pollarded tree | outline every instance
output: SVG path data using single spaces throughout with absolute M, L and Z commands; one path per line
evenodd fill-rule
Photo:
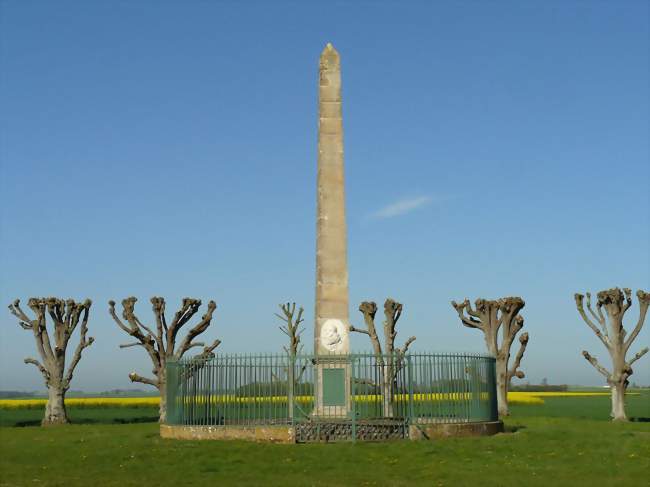
M 30 298 L 27 305 L 34 314 L 34 319 L 27 316 L 20 306 L 20 300 L 16 299 L 9 307 L 11 313 L 19 319 L 19 323 L 22 328 L 33 332 L 40 361 L 34 358 L 25 358 L 24 363 L 35 365 L 43 376 L 48 392 L 48 399 L 42 424 L 43 426 L 69 423 L 65 405 L 65 394 L 69 390 L 74 371 L 81 359 L 83 350 L 92 344 L 94 339 L 87 336 L 87 327 L 91 303 L 88 299 L 81 303 L 76 302 L 71 299 L 66 300 L 51 297 L 47 298 Z M 81 321 L 80 338 L 71 360 L 66 371 L 66 352 L 71 336 Z M 50 317 L 54 327 L 54 347 L 46 326 L 46 312 Z
M 515 337 L 525 324 L 522 316 L 518 314 L 525 305 L 524 300 L 519 297 L 506 297 L 498 300 L 488 300 L 480 298 L 475 301 L 474 310 L 467 298 L 460 305 L 453 300 L 451 304 L 456 310 L 464 326 L 478 329 L 483 332 L 488 352 L 496 358 L 496 376 L 498 409 L 500 417 L 509 415 L 507 394 L 512 377 L 524 378 L 525 374 L 519 369 L 529 338 L 528 332 L 519 336 L 520 348 L 511 367 L 509 369 L 510 349 Z M 499 342 L 499 330 L 502 335 Z
M 365 330 L 350 326 L 349 331 L 361 333 L 369 336 L 380 372 L 380 384 L 382 392 L 382 398 L 383 416 L 388 417 L 393 417 L 393 408 L 392 403 L 395 390 L 395 383 L 397 376 L 403 365 L 403 359 L 411 343 L 416 340 L 415 336 L 409 337 L 402 348 L 395 348 L 395 340 L 397 335 L 396 326 L 402 312 L 403 305 L 389 298 L 385 301 L 384 308 L 385 319 L 383 324 L 384 344 L 383 348 L 377 333 L 374 321 L 377 310 L 376 302 L 362 302 L 358 310 L 363 314 L 366 326 Z
M 628 383 L 628 379 L 633 373 L 631 365 L 649 351 L 647 347 L 641 350 L 628 361 L 626 357 L 628 350 L 643 326 L 650 302 L 650 293 L 639 290 L 636 294 L 639 302 L 640 312 L 636 326 L 628 336 L 623 324 L 623 319 L 626 312 L 632 305 L 631 290 L 625 287 L 622 292 L 619 288 L 614 288 L 597 293 L 596 313 L 591 306 L 591 294 L 586 292 L 586 305 L 590 315 L 597 322 L 599 326 L 594 323 L 586 313 L 584 308 L 585 296 L 581 294 L 574 294 L 575 301 L 578 311 L 585 322 L 594 332 L 609 352 L 612 362 L 611 372 L 598 363 L 597 359 L 586 351 L 581 352 L 583 356 L 605 377 L 611 389 L 611 417 L 615 420 L 626 421 L 624 396 Z
M 305 320 L 302 317 L 304 310 L 302 307 L 299 308 L 297 316 L 294 317 L 296 309 L 296 303 L 288 303 L 279 305 L 280 308 L 283 314 L 282 315 L 275 313 L 276 316 L 286 324 L 279 326 L 279 329 L 289 337 L 289 348 L 284 347 L 285 351 L 291 356 L 296 356 L 302 348 L 300 344 L 301 339 L 300 336 L 304 330 L 300 328 L 300 324 Z
M 213 313 L 216 308 L 215 301 L 210 301 L 206 312 L 195 326 L 189 330 L 186 336 L 177 347 L 177 336 L 181 328 L 188 323 L 199 310 L 201 305 L 201 300 L 189 298 L 183 298 L 181 307 L 175 314 L 171 324 L 167 324 L 165 313 L 165 300 L 161 297 L 152 297 L 151 301 L 156 323 L 155 332 L 151 327 L 144 325 L 136 315 L 134 309 L 137 298 L 129 297 L 122 301 L 122 318 L 126 323 L 119 319 L 115 311 L 115 301 L 109 301 L 109 312 L 119 327 L 137 341 L 132 343 L 121 345 L 120 348 L 139 346 L 143 347 L 148 354 L 153 364 L 152 372 L 155 378 L 142 377 L 135 372 L 129 373 L 130 381 L 151 385 L 157 388 L 160 394 L 159 422 L 165 422 L 167 409 L 166 404 L 166 365 L 168 360 L 180 360 L 186 352 L 195 347 L 203 347 L 202 352 L 195 358 L 206 359 L 212 356 L 212 351 L 221 343 L 218 339 L 208 345 L 202 342 L 193 342 L 195 338 L 207 330 L 211 323 Z
M 294 418 L 294 394 L 296 385 L 301 381 L 303 373 L 306 369 L 306 365 L 302 366 L 300 371 L 297 375 L 295 365 L 296 357 L 302 349 L 302 345 L 300 345 L 301 337 L 304 328 L 300 328 L 301 323 L 304 321 L 303 316 L 304 309 L 300 307 L 296 316 L 296 303 L 288 303 L 279 305 L 283 315 L 276 313 L 274 314 L 285 323 L 278 328 L 289 337 L 289 347 L 283 347 L 289 357 L 289 364 L 287 368 L 287 380 L 288 410 L 289 418 Z

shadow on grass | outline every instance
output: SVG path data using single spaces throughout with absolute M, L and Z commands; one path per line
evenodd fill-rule
M 146 416 L 126 419 L 120 418 L 115 419 L 112 423 L 115 424 L 120 424 L 143 423 L 148 423 L 153 422 L 157 423 L 159 420 L 159 416 Z
M 24 421 L 16 422 L 15 424 L 11 425 L 5 425 L 8 426 L 21 427 L 40 426 L 42 421 L 38 420 L 32 420 L 30 421 Z
M 154 423 L 158 422 L 158 408 L 80 408 L 72 407 L 68 409 L 68 416 L 72 424 L 123 424 Z M 40 426 L 45 411 L 42 409 L 30 409 L 0 410 L 0 427 L 31 427 Z
M 629 421 L 633 422 L 646 423 L 650 423 L 650 417 L 634 417 L 629 419 L 631 420 Z
M 526 429 L 526 426 L 519 424 L 515 425 L 511 425 L 505 424 L 504 427 L 504 433 L 515 433 L 521 430 Z
M 71 420 L 71 424 L 130 424 L 145 423 L 158 422 L 158 416 L 145 416 L 141 417 L 121 418 L 115 418 L 111 420 L 107 420 L 103 419 L 101 420 L 90 418 L 82 418 L 74 420 Z M 41 420 L 36 420 L 18 421 L 8 426 L 21 427 L 28 427 L 41 426 Z

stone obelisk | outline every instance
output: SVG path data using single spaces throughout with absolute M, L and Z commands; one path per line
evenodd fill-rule
M 320 55 L 319 80 L 318 168 L 317 187 L 317 250 L 316 275 L 315 354 L 349 354 L 349 310 L 347 256 L 347 243 L 345 209 L 341 81 L 340 58 L 338 53 L 329 42 Z
M 318 417 L 333 418 L 344 418 L 350 415 L 351 369 L 349 359 L 349 311 L 344 178 L 342 110 L 340 56 L 329 42 L 320 56 L 319 79 L 318 169 L 317 184 L 317 237 L 315 339 L 315 355 L 319 356 L 315 370 L 316 402 L 313 414 Z

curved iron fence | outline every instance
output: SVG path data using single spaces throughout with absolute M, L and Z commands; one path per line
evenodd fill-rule
M 342 356 L 321 356 L 303 355 L 292 357 L 282 354 L 236 354 L 218 355 L 208 360 L 190 359 L 167 363 L 167 423 L 175 425 L 236 425 L 291 424 L 310 422 L 344 421 L 359 423 L 380 420 L 406 424 L 434 422 L 480 422 L 497 420 L 495 362 L 493 357 L 475 354 L 452 354 L 413 353 L 403 356 L 377 356 L 373 354 L 353 354 Z M 331 369 L 334 361 L 348 392 L 336 408 L 323 406 L 322 399 L 328 392 L 323 368 Z

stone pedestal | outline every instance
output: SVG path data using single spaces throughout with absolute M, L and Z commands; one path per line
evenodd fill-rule
M 351 405 L 351 365 L 347 353 L 342 355 L 320 356 L 317 359 L 317 363 L 314 369 L 315 375 L 314 381 L 316 401 L 313 414 L 316 417 L 324 419 L 337 419 L 350 417 Z

